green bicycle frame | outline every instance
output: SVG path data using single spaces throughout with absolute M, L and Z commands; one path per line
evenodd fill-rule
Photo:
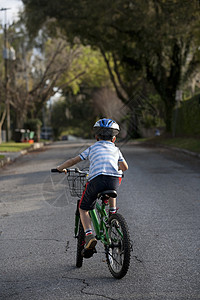
M 102 241 L 104 243 L 102 244 L 108 245 L 110 244 L 110 240 L 108 232 L 108 227 L 106 223 L 107 223 L 108 219 L 108 215 L 107 215 L 105 207 L 107 206 L 103 202 L 101 206 L 97 201 L 96 205 L 96 209 L 94 209 L 89 212 L 93 225 L 94 229 L 96 233 L 96 237 L 97 239 Z M 77 207 L 77 208 L 75 216 L 75 227 L 74 229 L 75 237 L 77 237 L 78 231 L 79 222 L 80 220 L 80 216 L 78 206 L 79 202 L 78 200 Z M 122 237 L 124 235 L 119 231 L 121 230 L 117 230 Z M 97 210 L 99 214 L 99 219 L 98 217 L 96 211 Z
M 108 220 L 108 216 L 105 209 L 105 205 L 103 202 L 102 207 L 97 201 L 96 205 L 96 209 L 91 210 L 90 212 L 90 216 L 96 233 L 96 237 L 99 241 L 100 240 L 106 245 L 110 243 L 110 239 L 108 233 L 108 229 L 106 225 L 106 221 Z M 99 221 L 97 215 L 96 210 L 98 210 L 100 217 Z

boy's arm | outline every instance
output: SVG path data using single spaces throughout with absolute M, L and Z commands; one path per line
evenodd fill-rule
M 117 170 L 122 170 L 123 172 L 127 170 L 128 170 L 128 165 L 126 161 L 124 160 L 122 161 L 120 161 L 119 164 L 119 169 Z
M 66 169 L 76 164 L 81 161 L 83 160 L 79 157 L 81 156 L 77 156 L 75 157 L 70 159 L 64 162 L 64 163 L 57 167 L 57 168 L 59 171 L 63 171 L 63 169 Z

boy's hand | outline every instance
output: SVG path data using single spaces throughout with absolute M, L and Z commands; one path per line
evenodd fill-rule
M 67 169 L 63 169 L 61 170 L 58 166 L 57 169 L 60 173 L 64 172 L 66 174 L 67 173 Z

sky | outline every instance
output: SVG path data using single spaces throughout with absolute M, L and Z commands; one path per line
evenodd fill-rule
M 21 0 L 0 0 L 0 10 L 3 8 L 8 8 L 10 9 L 6 11 L 7 20 L 7 24 L 11 24 L 14 20 L 17 20 L 18 16 L 18 12 L 23 6 L 23 4 Z M 0 11 L 0 20 L 0 24 L 5 24 L 5 11 Z

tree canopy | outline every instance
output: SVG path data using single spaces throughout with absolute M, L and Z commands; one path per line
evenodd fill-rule
M 136 90 L 143 90 L 146 82 L 151 83 L 159 95 L 165 106 L 165 119 L 167 132 L 171 130 L 172 112 L 176 102 L 176 92 L 180 90 L 187 80 L 191 78 L 196 71 L 200 64 L 199 45 L 200 15 L 200 7 L 198 7 L 198 1 L 168 0 L 111 0 L 107 1 L 101 0 L 97 1 L 81 0 L 74 1 L 70 0 L 63 1 L 59 0 L 55 1 L 51 0 L 23 0 L 25 7 L 25 14 L 27 26 L 32 34 L 36 34 L 43 24 L 48 23 L 49 30 L 53 32 L 53 24 L 60 28 L 61 32 L 70 40 L 72 44 L 79 39 L 83 45 L 89 45 L 100 50 L 107 66 L 108 71 L 119 98 L 128 105 L 130 105 L 133 112 L 133 119 L 137 124 L 137 117 L 136 113 L 140 108 L 134 96 Z

